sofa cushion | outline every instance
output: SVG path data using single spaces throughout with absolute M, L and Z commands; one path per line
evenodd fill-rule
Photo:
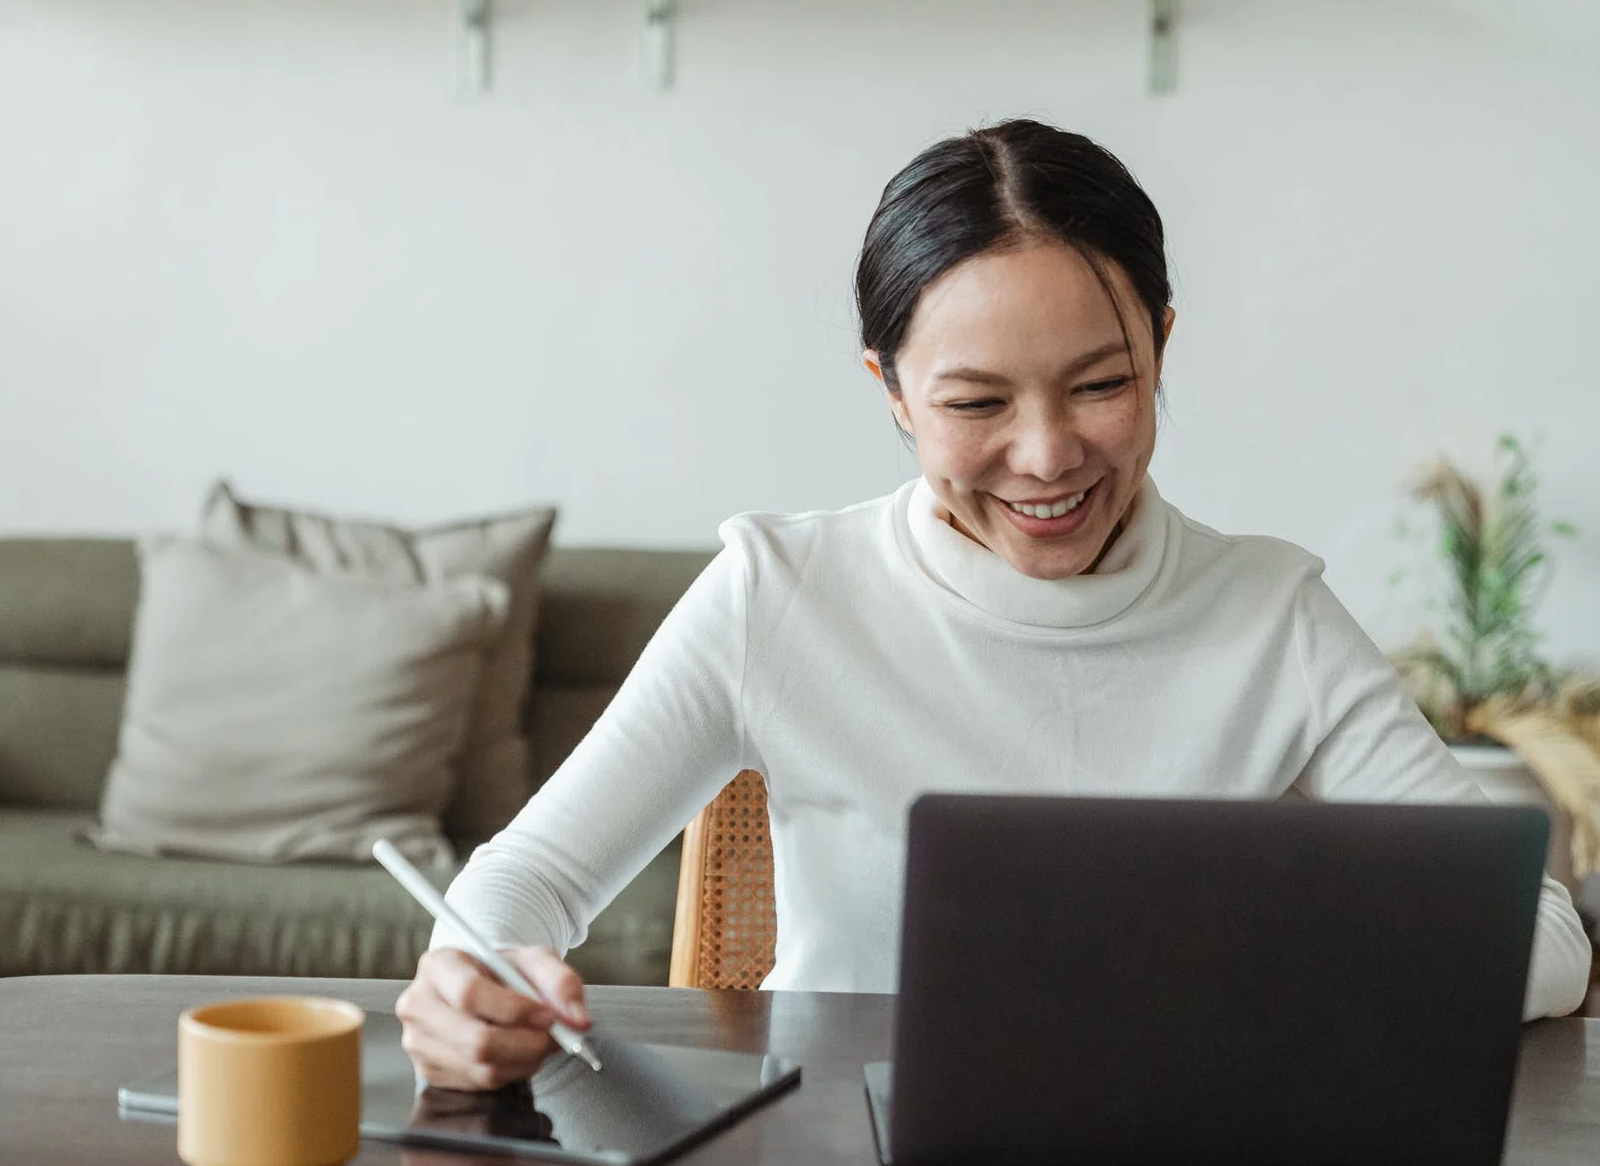
M 0 663 L 121 668 L 126 663 L 138 586 L 138 567 L 133 543 L 126 540 L 0 539 Z
M 409 978 L 432 933 L 432 921 L 384 869 L 330 864 L 300 864 L 266 867 L 194 858 L 153 858 L 97 851 L 76 837 L 93 820 L 82 812 L 0 809 L 0 976 L 73 973 L 145 973 Z M 662 853 L 592 924 L 588 941 L 569 958 L 590 983 L 666 984 L 677 872 L 677 844 Z M 456 871 L 452 868 L 423 872 L 441 890 Z
M 124 698 L 124 675 L 118 670 L 0 663 L 0 804 L 91 810 L 98 806 L 106 774 L 114 754 Z
M 173 973 L 409 977 L 431 934 L 431 921 L 382 868 L 305 864 L 270 867 L 186 857 L 155 858 L 96 850 L 75 836 L 93 821 L 83 813 L 9 809 L 0 813 L 0 936 L 0 975 L 79 973 Z M 426 870 L 427 878 L 444 888 L 456 867 Z
M 321 573 L 352 573 L 381 579 L 433 583 L 463 576 L 488 576 L 505 585 L 509 606 L 504 626 L 485 661 L 481 681 L 473 699 L 465 744 L 455 763 L 451 797 L 443 813 L 443 826 L 449 837 L 470 842 L 484 840 L 503 828 L 528 799 L 528 747 L 523 735 L 523 716 L 529 693 L 539 601 L 540 570 L 556 514 L 554 508 L 542 507 L 410 531 L 378 523 L 357 521 L 240 501 L 225 482 L 216 484 L 201 517 L 204 538 L 228 546 L 248 546 L 282 555 Z
M 545 567 L 537 642 L 538 683 L 557 686 L 619 685 L 670 610 L 713 558 L 713 552 L 554 547 Z
M 591 729 L 617 693 L 617 685 L 546 686 L 539 689 L 537 700 L 531 705 L 529 738 L 533 747 L 532 756 L 533 774 L 536 786 L 542 786 Z
M 183 853 L 266 862 L 317 859 L 369 861 L 372 842 L 385 837 L 415 861 L 441 864 L 451 853 L 437 826 L 486 651 L 496 642 L 505 616 L 505 588 L 494 579 L 458 578 L 435 585 L 381 581 L 357 575 L 320 575 L 280 556 L 175 539 L 153 539 L 142 546 L 143 585 L 122 728 L 94 839 L 103 846 L 149 853 Z

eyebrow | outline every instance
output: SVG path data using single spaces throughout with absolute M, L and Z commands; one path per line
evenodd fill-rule
M 1127 346 L 1120 338 L 1105 343 L 1073 359 L 1058 373 L 1058 379 L 1066 379 L 1078 374 L 1111 356 L 1128 353 Z M 1009 378 L 997 373 L 967 366 L 954 366 L 936 373 L 935 380 L 953 380 L 986 385 L 1003 386 L 1010 383 Z

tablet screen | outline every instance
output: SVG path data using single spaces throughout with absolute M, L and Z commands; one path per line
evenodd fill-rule
M 594 1032 L 590 1038 L 604 1066 L 598 1074 L 571 1057 L 555 1056 L 533 1078 L 488 1094 L 421 1088 L 399 1043 L 400 1023 L 392 1013 L 368 1011 L 363 1033 L 363 1136 L 443 1148 L 508 1151 L 568 1162 L 638 1163 L 663 1159 L 699 1141 L 799 1082 L 800 1067 L 782 1058 L 625 1041 Z M 176 1071 L 123 1086 L 118 1098 L 127 1116 L 177 1114 Z

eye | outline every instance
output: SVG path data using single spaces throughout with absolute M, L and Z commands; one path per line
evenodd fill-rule
M 1094 382 L 1081 386 L 1079 391 L 1094 394 L 1105 394 L 1121 388 L 1130 383 L 1133 378 L 1126 376 L 1122 376 Z
M 988 411 L 999 407 L 1003 403 L 996 399 L 978 399 L 951 402 L 947 402 L 945 407 L 952 411 L 965 414 L 972 414 Z

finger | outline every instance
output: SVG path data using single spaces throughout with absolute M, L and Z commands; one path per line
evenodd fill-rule
M 505 953 L 529 980 L 545 1002 L 555 1007 L 565 1022 L 577 1028 L 586 1029 L 593 1023 L 585 1003 L 583 981 L 576 971 L 563 961 L 549 947 L 524 947 Z
M 402 1047 L 429 1083 L 454 1088 L 488 1089 L 532 1074 L 554 1046 L 547 1032 L 523 1026 L 498 1026 L 461 1014 L 435 993 L 424 990 L 411 994 L 402 1031 Z
M 476 1087 L 457 1066 L 449 1063 L 430 1051 L 429 1046 L 420 1040 L 410 1042 L 406 1051 L 417 1075 L 429 1085 L 440 1089 L 459 1091 L 476 1091 Z M 409 1043 L 403 1040 L 404 1047 Z
M 415 1070 L 428 1084 L 446 1089 L 468 1090 L 476 1088 L 467 1078 L 466 1068 L 456 1057 L 449 1055 L 443 1044 L 427 1026 L 432 1008 L 423 1002 L 424 995 L 432 995 L 425 987 L 415 984 L 403 993 L 397 1002 L 396 1012 L 402 1019 L 401 1047 L 411 1061 Z M 433 1007 L 448 1009 L 436 996 Z
M 477 1065 L 507 1065 L 538 1064 L 553 1046 L 552 1038 L 545 1031 L 519 1026 L 500 1026 L 462 1017 L 449 1031 L 436 1033 L 462 1060 Z
M 548 1028 L 554 1019 L 554 1009 L 543 1003 L 531 1000 L 503 984 L 479 961 L 467 953 L 452 949 L 438 949 L 428 955 L 437 957 L 428 964 L 426 980 L 438 996 L 458 1012 L 490 1023 Z
M 407 989 L 404 1012 L 397 1001 L 397 1013 L 403 1021 L 403 1046 L 406 1038 L 431 1041 L 436 1056 L 439 1049 L 448 1050 L 448 1059 L 464 1062 L 508 1061 L 520 1063 L 543 1056 L 551 1043 L 547 1033 L 550 1011 L 540 1005 L 539 1012 L 546 1023 L 537 1027 L 523 1024 L 496 1025 L 460 1011 L 423 980 Z
M 510 1082 L 532 1076 L 555 1046 L 544 1034 L 532 1034 L 532 1043 L 520 1048 L 501 1048 L 498 1041 L 478 1047 L 479 1059 L 465 1058 L 457 1044 L 425 1030 L 406 1030 L 402 1038 L 402 1046 L 418 1071 L 429 1084 L 445 1088 L 477 1091 L 497 1089 Z
M 499 1087 L 488 1067 L 478 1068 L 450 1063 L 435 1056 L 412 1053 L 411 1060 L 416 1072 L 426 1084 L 437 1089 L 472 1093 L 492 1090 Z

